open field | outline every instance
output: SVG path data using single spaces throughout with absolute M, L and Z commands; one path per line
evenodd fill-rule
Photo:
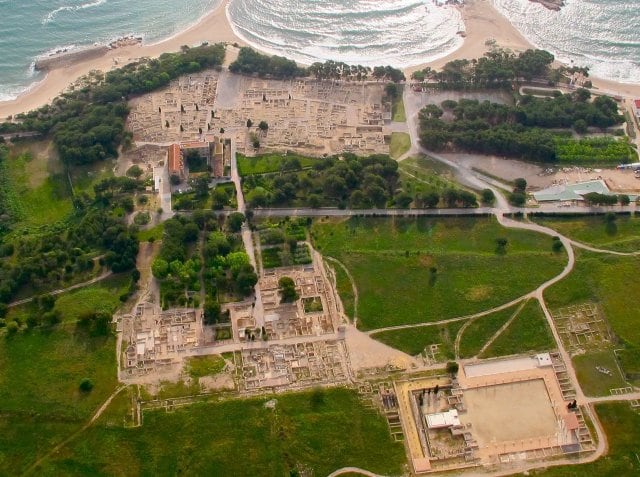
M 612 223 L 606 221 L 604 216 L 598 216 L 560 218 L 556 217 L 539 217 L 532 219 L 537 223 L 549 227 L 574 240 L 596 247 L 615 251 L 628 252 L 640 250 L 640 218 L 623 215 L 617 216 L 616 220 Z
M 605 350 L 574 357 L 573 361 L 578 379 L 585 394 L 589 396 L 606 396 L 610 395 L 610 389 L 629 386 L 621 375 L 612 350 Z M 598 371 L 597 367 L 604 368 L 610 372 L 610 375 Z
M 35 143 L 31 147 L 21 146 L 22 153 L 14 152 L 0 167 L 5 170 L 0 173 L 5 174 L 9 185 L 14 190 L 12 195 L 17 203 L 13 206 L 26 226 L 32 225 L 36 226 L 50 224 L 66 217 L 72 210 L 72 203 L 69 188 L 58 161 L 50 157 L 45 143 Z
M 477 319 L 464 330 L 460 342 L 460 358 L 469 358 L 477 355 L 485 344 L 509 319 L 521 305 L 517 304 L 507 309 L 484 316 Z
M 161 240 L 164 232 L 164 222 L 145 230 L 140 230 L 137 235 L 140 242 L 143 242 L 152 240 L 156 241 L 157 240 Z
M 391 135 L 390 150 L 390 154 L 391 158 L 396 159 L 400 157 L 410 149 L 411 145 L 411 140 L 409 134 L 405 133 L 393 132 Z
M 62 324 L 52 329 L 31 331 L 0 339 L 0 401 L 3 405 L 0 420 L 0 447 L 2 451 L 0 462 L 0 474 L 7 475 L 20 474 L 38 457 L 79 428 L 116 388 L 115 338 L 111 337 L 91 337 L 74 325 Z M 88 393 L 82 393 L 79 389 L 80 382 L 84 377 L 92 379 L 95 387 Z
M 553 337 L 538 301 L 531 299 L 526 304 L 513 321 L 480 356 L 486 358 L 531 352 L 535 352 L 548 351 L 556 347 Z
M 89 429 L 82 438 L 73 442 L 52 460 L 44 462 L 42 472 L 49 475 L 85 475 L 89 474 L 130 475 L 175 475 L 182 472 L 191 475 L 232 475 L 236 476 L 279 475 L 293 475 L 290 471 L 307 469 L 317 476 L 324 476 L 343 466 L 357 466 L 388 475 L 400 474 L 405 458 L 403 444 L 393 442 L 384 419 L 373 410 L 366 408 L 354 392 L 342 388 L 318 392 L 277 395 L 275 411 L 265 407 L 266 398 L 195 404 L 168 414 L 163 411 L 145 412 L 143 427 L 134 429 L 106 426 L 103 422 Z
M 442 361 L 455 358 L 454 351 L 454 343 L 458 332 L 464 323 L 464 321 L 459 321 L 445 325 L 433 326 L 405 329 L 393 331 L 386 331 L 374 334 L 371 337 L 401 351 L 414 356 L 418 355 L 424 351 L 427 346 L 435 344 L 439 344 L 439 357 Z
M 638 458 L 638 443 L 640 439 L 640 413 L 633 411 L 627 403 L 609 403 L 596 405 L 596 411 L 608 437 L 609 448 L 607 455 L 592 463 L 576 466 L 568 466 L 554 467 L 546 470 L 532 471 L 528 474 L 543 477 L 580 477 L 625 476 L 638 475 L 640 471 L 640 462 Z
M 372 329 L 401 324 L 427 322 L 462 316 L 494 307 L 524 294 L 558 273 L 564 265 L 565 256 L 551 253 L 551 239 L 538 234 L 502 228 L 493 218 L 436 219 L 422 218 L 354 218 L 341 221 L 316 221 L 312 228 L 312 235 L 318 250 L 325 255 L 339 259 L 349 269 L 355 280 L 359 295 L 359 323 L 363 329 Z M 496 238 L 506 238 L 508 242 L 506 254 L 496 252 Z
M 411 183 L 413 187 L 422 192 L 440 192 L 447 188 L 454 188 L 458 189 L 462 187 L 455 181 L 453 171 L 441 163 L 428 157 L 422 156 L 417 156 L 408 158 L 399 164 L 399 169 L 402 175 L 403 182 L 407 183 Z

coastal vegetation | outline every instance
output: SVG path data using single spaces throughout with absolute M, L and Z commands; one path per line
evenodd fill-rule
M 428 322 L 463 316 L 498 306 L 526 293 L 556 274 L 564 267 L 565 255 L 553 253 L 549 237 L 525 231 L 504 229 L 493 218 L 457 218 L 435 219 L 423 218 L 352 218 L 348 220 L 322 220 L 314 222 L 311 233 L 315 246 L 323 255 L 335 258 L 344 264 L 354 278 L 358 294 L 358 325 L 365 330 L 403 324 Z
M 146 59 L 132 63 L 104 74 L 97 73 L 84 79 L 84 83 L 54 99 L 52 103 L 30 112 L 17 115 L 13 121 L 0 124 L 0 132 L 36 131 L 52 139 L 62 161 L 69 166 L 91 163 L 118 156 L 118 147 L 131 141 L 131 133 L 125 130 L 125 119 L 129 111 L 127 99 L 135 95 L 147 93 L 167 85 L 172 80 L 182 75 L 220 66 L 224 59 L 225 50 L 222 44 L 198 46 L 194 48 L 184 47 L 181 52 L 162 54 L 158 59 Z
M 319 80 L 337 80 L 364 81 L 371 77 L 377 80 L 387 80 L 395 83 L 406 80 L 402 70 L 388 66 L 377 66 L 373 68 L 357 65 L 352 65 L 331 60 L 324 62 L 316 62 L 306 68 L 298 66 L 295 61 L 279 56 L 273 56 L 262 54 L 248 47 L 241 47 L 237 59 L 229 67 L 230 72 L 251 75 L 255 74 L 261 77 L 267 77 L 275 79 L 287 79 L 312 76 Z
M 553 70 L 551 66 L 554 60 L 554 55 L 544 50 L 530 49 L 517 54 L 507 50 L 496 48 L 484 54 L 484 56 L 476 60 L 462 59 L 454 60 L 445 64 L 440 72 L 429 67 L 414 72 L 411 76 L 412 80 L 426 83 L 448 89 L 491 88 L 510 88 L 514 81 L 529 80 L 536 78 L 546 78 L 557 81 L 560 77 L 562 70 Z
M 442 102 L 442 108 L 432 104 L 425 107 L 420 113 L 420 138 L 423 146 L 434 151 L 444 151 L 457 150 L 550 162 L 560 160 L 564 162 L 580 161 L 589 156 L 589 161 L 600 160 L 629 162 L 638 156 L 627 142 L 621 142 L 607 138 L 576 140 L 570 138 L 570 131 L 562 133 L 561 129 L 595 127 L 604 129 L 620 124 L 623 119 L 614 100 L 603 95 L 591 100 L 589 91 L 581 89 L 574 93 L 545 98 L 523 96 L 515 106 L 468 99 Z

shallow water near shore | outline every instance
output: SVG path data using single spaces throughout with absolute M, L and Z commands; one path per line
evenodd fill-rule
M 158 41 L 183 30 L 220 4 L 219 0 L 10 0 L 0 0 L 0 101 L 12 99 L 42 77 L 33 68 L 35 57 L 65 48 L 90 45 L 97 42 L 106 43 L 118 37 L 133 34 L 143 36 L 146 43 Z

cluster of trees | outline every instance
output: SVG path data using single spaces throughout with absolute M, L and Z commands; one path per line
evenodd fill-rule
M 526 96 L 515 106 L 493 103 L 485 101 L 462 99 L 458 102 L 450 100 L 444 101 L 441 108 L 433 104 L 425 107 L 420 113 L 420 136 L 423 146 L 429 149 L 438 151 L 455 149 L 481 153 L 531 159 L 550 162 L 557 160 L 558 141 L 559 133 L 547 130 L 549 128 L 570 127 L 579 121 L 589 126 L 605 128 L 621 122 L 622 118 L 617 112 L 617 104 L 609 97 L 600 97 L 590 103 L 581 89 L 575 93 L 542 99 Z M 451 120 L 442 120 L 445 110 L 450 114 Z
M 220 311 L 220 300 L 227 297 L 240 298 L 250 295 L 257 280 L 257 276 L 247 254 L 243 250 L 242 239 L 238 233 L 245 219 L 241 213 L 230 214 L 225 220 L 224 216 L 216 217 L 212 211 L 198 211 L 191 216 L 177 216 L 165 222 L 163 241 L 159 254 L 152 264 L 152 273 L 160 282 L 163 307 L 188 305 L 199 306 L 199 298 L 193 294 L 201 291 L 203 284 L 205 295 L 205 322 L 210 323 L 219 322 L 223 316 Z M 201 275 L 203 279 L 202 285 L 200 281 Z
M 367 157 L 358 157 L 352 154 L 343 154 L 342 160 L 337 157 L 330 157 L 322 161 L 317 161 L 311 169 L 295 171 L 284 171 L 279 173 L 247 176 L 243 181 L 243 187 L 249 204 L 253 207 L 284 206 L 294 206 L 298 205 L 314 207 L 327 206 L 335 206 L 359 208 L 384 207 L 394 199 L 399 181 L 398 164 L 385 155 L 374 155 Z
M 295 283 L 293 279 L 287 276 L 283 276 L 278 280 L 279 291 L 281 298 L 281 302 L 290 303 L 296 301 L 299 297 L 298 292 L 297 294 Z
M 377 66 L 373 68 L 360 65 L 349 65 L 345 63 L 329 60 L 323 63 L 317 61 L 307 68 L 307 74 L 314 77 L 319 80 L 337 80 L 360 81 L 366 81 L 370 76 L 377 80 L 387 80 L 395 83 L 403 81 L 406 79 L 402 71 L 396 68 L 389 66 Z
M 455 89 L 476 88 L 499 88 L 510 87 L 514 81 L 529 80 L 536 78 L 555 79 L 557 81 L 559 77 L 550 67 L 554 60 L 554 56 L 547 51 L 530 49 L 518 54 L 502 49 L 493 49 L 480 58 L 471 60 L 464 59 L 454 60 L 445 64 L 441 71 L 435 71 L 429 67 L 412 73 L 412 79 L 417 81 L 433 83 L 443 87 Z
M 58 288 L 76 279 L 78 275 L 89 274 L 94 268 L 93 256 L 103 253 L 100 263 L 115 272 L 135 271 L 138 243 L 135 228 L 128 227 L 123 218 L 122 210 L 133 205 L 131 194 L 132 183 L 137 187 L 142 187 L 140 183 L 131 178 L 112 178 L 95 185 L 95 198 L 80 193 L 74 200 L 76 212 L 65 221 L 50 225 L 40 232 L 16 237 L 9 235 L 4 236 L 0 245 L 0 303 L 9 303 L 21 288 L 27 285 L 37 291 Z
M 592 192 L 585 195 L 584 196 L 585 201 L 590 205 L 603 206 L 609 206 L 619 204 L 624 206 L 629 205 L 630 201 L 630 197 L 626 194 L 618 195 L 603 194 Z M 613 215 L 614 220 L 616 215 Z
M 621 163 L 628 163 L 637 161 L 638 154 L 631 145 L 628 140 L 617 140 L 613 138 L 603 137 L 596 138 L 585 138 L 578 140 L 567 138 L 556 138 L 556 152 L 558 161 L 572 163 L 600 162 Z
M 130 140 L 131 136 L 125 129 L 124 121 L 129 111 L 127 100 L 130 96 L 149 92 L 166 85 L 172 80 L 184 74 L 219 66 L 224 62 L 224 44 L 216 45 L 205 45 L 195 48 L 183 47 L 182 52 L 162 54 L 158 59 L 145 60 L 127 65 L 104 75 L 94 75 L 86 85 L 57 97 L 52 103 L 30 112 L 16 116 L 17 121 L 0 124 L 0 132 L 29 131 L 36 131 L 52 137 L 62 160 L 68 164 L 85 164 L 117 156 L 117 150 L 120 145 Z
M 523 178 L 517 178 L 514 182 L 514 188 L 511 194 L 509 194 L 508 199 L 511 204 L 518 207 L 523 207 L 526 203 L 527 198 L 526 193 L 527 181 Z
M 307 70 L 297 65 L 295 61 L 279 56 L 271 56 L 262 54 L 248 47 L 242 47 L 236 60 L 228 66 L 230 72 L 250 75 L 255 74 L 261 77 L 269 77 L 277 79 L 288 79 L 298 77 L 303 77 L 307 75 Z

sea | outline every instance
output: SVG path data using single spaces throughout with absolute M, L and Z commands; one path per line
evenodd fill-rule
M 388 64 L 400 67 L 411 66 L 442 57 L 457 49 L 464 41 L 460 34 L 465 28 L 459 9 L 443 0 L 231 0 L 226 12 L 235 32 L 247 42 L 264 51 L 289 57 L 304 63 L 331 59 L 353 64 L 369 65 Z M 219 0 L 0 0 L 0 101 L 15 98 L 43 77 L 32 68 L 36 57 L 60 49 L 103 43 L 128 35 L 142 36 L 145 43 L 155 43 L 182 31 L 220 4 Z M 640 83 L 640 0 L 565 0 L 565 5 L 558 13 L 528 0 L 489 0 L 531 43 L 554 53 L 558 59 L 569 64 L 589 66 L 593 75 L 622 82 Z

